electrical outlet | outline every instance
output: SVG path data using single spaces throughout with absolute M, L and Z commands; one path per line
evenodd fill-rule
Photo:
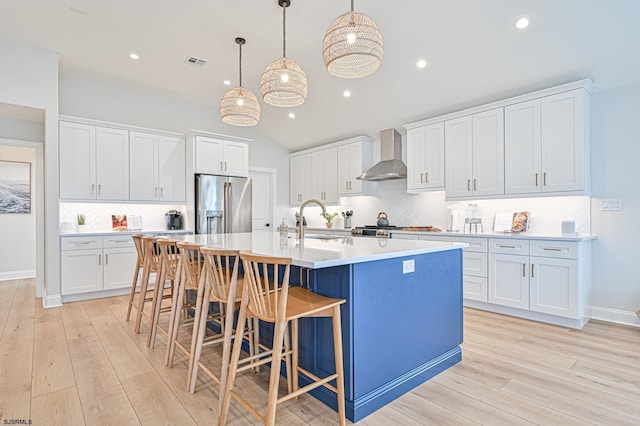
M 615 199 L 604 199 L 600 201 L 600 210 L 603 211 L 622 211 L 623 209 L 623 201 L 620 197 Z
M 415 260 L 413 259 L 409 260 L 407 260 L 403 261 L 403 274 L 405 274 L 415 272 Z

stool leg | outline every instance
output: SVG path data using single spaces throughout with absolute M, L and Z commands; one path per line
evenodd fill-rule
M 146 264 L 149 262 L 145 262 L 143 271 L 143 275 L 141 285 L 141 289 L 139 294 L 138 303 L 138 307 L 136 315 L 135 333 L 139 335 L 140 329 L 142 316 L 144 307 L 150 274 L 150 265 Z
M 139 259 L 138 261 L 137 259 L 134 274 L 132 282 L 132 286 L 130 294 L 128 306 L 126 316 L 126 321 L 129 321 L 131 313 L 132 307 L 134 301 L 134 297 L 137 285 L 138 278 L 141 266 Z
M 292 355 L 292 368 L 293 372 L 292 383 L 292 392 L 298 391 L 298 367 L 299 363 L 298 354 L 298 344 L 299 346 L 298 337 L 298 319 L 291 320 L 291 334 L 293 354 Z
M 204 288 L 203 300 L 199 308 L 197 306 L 194 316 L 194 322 L 198 317 L 197 328 L 194 325 L 189 364 L 188 385 L 188 392 L 194 394 L 196 385 L 198 369 L 199 368 L 198 363 L 200 359 L 203 345 L 204 338 L 206 333 L 208 312 L 210 297 L 210 288 Z
M 293 383 L 292 364 L 291 360 L 293 355 L 289 354 L 285 356 L 285 369 L 287 377 L 287 383 L 288 391 L 290 394 L 293 390 Z M 287 323 L 284 333 L 284 344 L 285 352 L 291 352 L 291 346 L 289 334 L 289 327 Z M 297 370 L 296 373 L 297 376 Z
M 152 348 L 154 347 L 155 340 L 157 332 L 157 326 L 159 319 L 164 291 L 166 273 L 166 269 L 163 261 L 160 265 L 160 270 L 157 276 L 156 284 L 154 290 L 153 295 L 151 319 L 151 326 L 147 341 L 147 347 Z
M 175 345 L 180 325 L 180 313 L 177 307 L 183 305 L 186 291 L 186 277 L 182 277 L 180 280 L 175 309 L 172 307 L 171 316 L 171 332 L 165 360 L 168 367 L 172 367 L 176 344 Z
M 238 335 L 236 335 L 233 346 L 229 363 L 228 376 L 223 391 L 221 386 L 219 405 L 219 426 L 225 426 L 227 420 L 231 399 L 231 393 L 233 390 L 241 349 L 243 339 Z M 248 297 L 247 289 L 245 288 L 242 305 L 239 313 L 236 330 L 244 330 L 247 312 L 246 301 Z
M 260 345 L 259 347 L 260 341 L 259 324 L 259 320 L 258 318 L 254 318 L 252 319 L 253 323 L 253 337 L 255 352 L 252 356 L 260 353 Z M 260 373 L 260 365 L 257 365 L 259 366 L 254 367 L 254 372 L 258 373 L 259 371 Z
M 333 308 L 333 313 L 332 317 L 333 323 L 334 347 L 334 352 L 336 372 L 338 376 L 336 379 L 337 397 L 339 421 L 341 426 L 345 426 L 345 400 L 344 379 L 342 345 L 341 321 L 340 306 L 338 305 Z
M 182 268 L 182 262 L 179 262 L 177 266 L 176 275 L 176 279 L 174 283 L 172 289 L 172 304 L 171 306 L 169 323 L 167 333 L 168 342 L 167 347 L 165 353 L 165 365 L 169 365 L 169 355 L 173 344 L 172 340 L 175 316 L 178 308 L 178 297 L 180 289 L 181 283 L 184 281 L 185 277 L 183 277 Z
M 267 426 L 274 426 L 275 424 L 276 412 L 279 387 L 280 373 L 284 340 L 285 340 L 285 333 L 287 329 L 287 321 L 283 321 L 282 325 L 277 323 L 276 324 L 274 329 L 273 348 L 270 376 L 266 422 Z

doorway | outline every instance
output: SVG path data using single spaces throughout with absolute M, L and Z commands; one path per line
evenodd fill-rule
M 270 231 L 274 229 L 273 221 L 276 196 L 277 170 L 272 168 L 250 167 L 249 176 L 252 180 L 252 231 Z

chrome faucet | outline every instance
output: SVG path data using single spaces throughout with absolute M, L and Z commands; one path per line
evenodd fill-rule
M 298 234 L 301 241 L 304 237 L 304 225 L 303 227 L 304 221 L 303 211 L 305 206 L 311 203 L 315 203 L 319 205 L 322 209 L 322 214 L 324 218 L 326 215 L 326 209 L 324 204 L 320 200 L 314 199 L 307 199 L 300 207 L 300 213 L 299 211 L 300 219 L 298 229 Z

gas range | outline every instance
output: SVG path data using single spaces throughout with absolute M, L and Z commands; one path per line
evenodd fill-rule
M 390 231 L 397 230 L 402 230 L 404 227 L 392 226 L 381 226 L 370 225 L 362 227 L 357 227 L 352 229 L 351 233 L 353 236 L 374 237 L 386 238 L 390 238 Z

